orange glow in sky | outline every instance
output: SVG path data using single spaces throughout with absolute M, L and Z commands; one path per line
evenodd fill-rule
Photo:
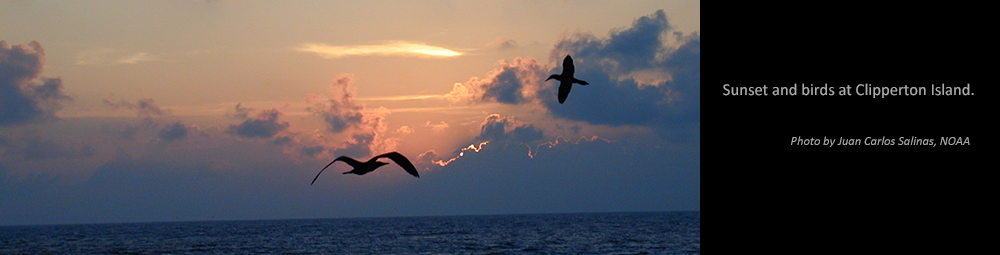
M 334 46 L 313 43 L 300 45 L 302 46 L 296 49 L 303 52 L 312 52 L 328 59 L 352 56 L 375 55 L 394 55 L 407 56 L 430 57 L 455 57 L 463 55 L 462 53 L 449 49 L 441 47 L 428 45 L 423 43 L 410 42 L 404 41 L 394 41 L 381 44 L 340 46 Z

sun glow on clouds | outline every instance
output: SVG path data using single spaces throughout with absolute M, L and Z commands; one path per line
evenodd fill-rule
M 436 164 L 443 167 L 453 162 L 459 158 L 463 157 L 465 151 L 472 150 L 477 153 L 481 150 L 484 145 L 489 144 L 489 141 L 484 141 L 479 144 L 478 149 L 474 144 L 470 144 L 470 145 L 460 150 L 459 154 L 455 157 L 448 160 L 436 160 L 430 161 L 434 164 Z
M 327 59 L 351 56 L 379 55 L 382 56 L 406 56 L 429 57 L 438 57 L 442 58 L 455 57 L 463 55 L 462 53 L 446 48 L 419 43 L 402 41 L 393 41 L 382 44 L 364 45 L 336 46 L 332 46 L 323 44 L 311 43 L 303 44 L 299 47 L 295 49 L 302 52 L 310 52 L 315 53 Z

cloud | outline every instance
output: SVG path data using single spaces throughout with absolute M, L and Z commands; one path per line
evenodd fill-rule
M 537 93 L 546 69 L 533 58 L 529 57 L 523 58 L 519 57 L 510 62 L 503 60 L 497 61 L 497 68 L 487 74 L 486 78 L 472 77 L 467 82 L 454 84 L 452 90 L 445 97 L 454 102 L 466 101 L 471 102 L 488 101 L 512 104 L 535 102 L 537 98 Z
M 427 169 L 430 164 L 435 161 L 441 160 L 442 156 L 438 154 L 435 150 L 429 150 L 418 155 L 418 157 L 413 160 L 414 164 L 421 166 L 422 169 Z
M 652 128 L 662 135 L 680 139 L 697 139 L 700 119 L 700 37 L 697 33 L 685 34 L 673 30 L 664 12 L 660 10 L 650 15 L 636 19 L 631 26 L 613 30 L 604 38 L 588 33 L 563 34 L 550 53 L 550 61 L 557 64 L 551 67 L 540 64 L 533 57 L 517 57 L 511 62 L 499 61 L 496 68 L 484 78 L 472 77 L 467 82 L 454 84 L 452 90 L 444 96 L 453 102 L 494 102 L 516 105 L 536 105 L 555 118 L 585 122 L 591 124 L 615 126 L 640 126 Z M 562 59 L 567 55 L 573 56 L 576 72 L 574 77 L 590 82 L 588 86 L 574 85 L 569 97 L 564 104 L 559 104 L 556 98 L 558 87 L 558 81 L 543 81 L 550 74 L 562 72 Z
M 562 36 L 550 53 L 550 61 L 558 65 L 547 68 L 532 57 L 519 57 L 510 62 L 500 60 L 495 68 L 485 78 L 473 77 L 463 83 L 454 83 L 452 90 L 444 96 L 453 102 L 497 102 L 507 104 L 522 104 L 537 105 L 556 118 L 609 126 L 642 126 L 654 128 L 664 134 L 687 136 L 697 136 L 689 132 L 674 132 L 680 130 L 697 131 L 697 124 L 700 119 L 700 36 L 695 33 L 686 35 L 673 29 L 663 11 L 659 10 L 653 14 L 636 19 L 630 27 L 612 30 L 607 37 L 601 38 L 589 33 L 575 33 Z M 589 86 L 575 85 L 565 104 L 559 104 L 556 98 L 558 87 L 558 81 L 543 81 L 549 74 L 561 73 L 563 57 L 572 55 L 576 69 L 575 77 L 590 82 Z
M 514 49 L 518 47 L 518 43 L 514 40 L 510 39 L 509 40 L 499 36 L 497 36 L 494 41 L 488 42 L 490 43 L 485 44 L 485 47 L 493 49 L 503 50 L 507 50 Z
M 336 77 L 331 85 L 331 94 L 329 98 L 321 95 L 309 95 L 305 101 L 314 105 L 307 109 L 317 115 L 322 116 L 324 120 L 328 125 L 328 129 L 334 133 L 340 133 L 350 127 L 357 127 L 362 123 L 364 105 L 354 103 L 354 99 L 356 95 L 352 87 L 355 79 L 354 74 L 341 74 Z
M 425 123 L 425 127 L 431 127 L 431 130 L 435 132 L 442 132 L 446 129 L 450 127 L 450 125 L 443 121 L 440 121 L 440 123 L 431 125 L 429 120 Z
M 170 115 L 171 111 L 168 109 L 162 108 L 151 98 L 142 98 L 134 102 L 128 101 L 122 99 L 116 100 L 110 99 L 114 96 L 113 94 L 101 101 L 103 105 L 109 108 L 117 110 L 130 110 L 134 112 L 139 121 L 138 123 L 129 123 L 116 127 L 109 125 L 104 126 L 104 132 L 116 134 L 120 137 L 129 140 L 133 140 L 140 137 L 138 135 L 141 133 L 153 135 L 159 135 L 162 130 L 158 131 L 155 130 L 161 123 L 156 122 L 159 118 Z M 149 131 L 154 133 L 145 133 Z
M 392 41 L 381 44 L 340 46 L 333 46 L 322 44 L 311 43 L 303 44 L 295 50 L 314 53 L 326 59 L 354 56 L 405 56 L 428 57 L 435 57 L 444 58 L 461 56 L 463 53 L 437 46 L 433 46 L 422 43 L 402 41 Z
M 231 113 L 229 112 L 225 113 L 225 116 L 228 117 L 237 119 L 241 120 L 248 119 L 249 117 L 249 112 L 250 112 L 255 109 L 247 107 L 243 107 L 241 103 L 237 103 L 235 107 L 235 111 Z
M 55 118 L 55 112 L 61 109 L 64 102 L 70 101 L 73 99 L 63 93 L 63 86 L 61 78 L 50 78 L 40 77 L 45 61 L 45 55 L 44 50 L 38 42 L 34 41 L 26 45 L 18 45 L 10 46 L 4 41 L 0 40 L 0 126 L 21 124 Z M 41 84 L 34 81 L 40 78 Z
M 78 53 L 76 57 L 76 65 L 109 65 L 126 64 L 128 65 L 161 60 L 161 59 L 147 52 L 138 52 L 130 53 L 115 49 L 105 48 L 101 49 L 90 50 Z
M 661 64 L 665 53 L 669 53 L 670 48 L 666 47 L 664 39 L 672 29 L 663 10 L 659 10 L 652 14 L 636 19 L 630 28 L 612 30 L 606 39 L 599 38 L 589 33 L 576 33 L 566 36 L 556 43 L 555 48 L 550 54 L 550 61 L 561 61 L 566 54 L 573 55 L 575 61 L 578 57 L 587 59 L 590 66 L 601 69 L 614 75 L 621 74 L 626 74 L 632 71 L 644 69 Z
M 398 133 L 407 134 L 415 132 L 414 131 L 414 130 L 408 126 L 404 126 L 406 125 L 402 126 L 396 129 L 397 134 Z
M 473 140 L 482 141 L 489 141 L 493 143 L 525 143 L 539 140 L 543 138 L 543 132 L 540 128 L 535 127 L 528 123 L 516 120 L 514 117 L 504 117 L 498 114 L 492 114 L 487 116 L 480 126 L 480 134 Z
M 369 155 L 374 155 L 395 150 L 399 138 L 385 136 L 388 129 L 386 119 L 392 113 L 388 108 L 380 107 L 370 112 L 365 111 L 364 105 L 356 102 L 356 94 L 352 88 L 356 77 L 352 74 L 339 74 L 334 78 L 329 95 L 320 95 L 312 94 L 307 96 L 306 102 L 313 105 L 306 109 L 314 114 L 322 117 L 327 125 L 327 130 L 334 134 L 347 134 L 347 139 L 331 150 L 338 155 L 350 155 L 354 157 L 359 157 Z
M 362 124 L 353 129 L 347 140 L 342 143 L 341 147 L 335 149 L 334 152 L 339 155 L 352 155 L 357 157 L 364 156 L 370 156 L 392 151 L 395 151 L 399 141 L 398 137 L 386 137 L 385 134 L 387 130 L 386 117 L 392 113 L 386 107 L 380 107 L 373 112 L 365 113 Z
M 143 62 L 155 61 L 159 59 L 145 52 L 137 52 L 139 53 L 132 54 L 116 60 L 117 63 L 126 64 L 135 64 Z
M 664 12 L 660 10 L 651 15 L 636 19 L 630 28 L 612 31 L 607 38 L 598 38 L 588 33 L 579 33 L 567 36 L 559 41 L 549 57 L 554 61 L 558 61 L 568 54 L 573 56 L 578 78 L 589 81 L 591 86 L 575 86 L 565 105 L 560 105 L 552 100 L 541 100 L 555 117 L 608 125 L 639 125 L 659 127 L 669 126 L 683 122 L 700 120 L 700 36 L 693 34 L 686 36 L 672 31 Z M 541 90 L 541 94 L 555 94 L 557 85 L 550 83 Z M 653 84 L 643 84 L 642 80 L 647 79 L 650 75 L 663 77 Z M 674 47 L 668 46 L 667 40 L 672 34 L 680 46 Z
M 189 131 L 185 125 L 178 121 L 162 129 L 158 133 L 158 137 L 165 141 L 172 141 L 184 139 L 187 135 Z
M 255 117 L 245 119 L 243 122 L 237 125 L 231 125 L 226 131 L 227 133 L 234 134 L 241 137 L 252 138 L 272 138 L 280 132 L 289 128 L 290 124 L 286 121 L 281 121 L 281 113 L 276 109 L 260 111 Z
M 324 147 L 320 146 L 312 146 L 308 147 L 303 147 L 301 153 L 309 157 L 313 157 L 326 150 Z
M 408 197 L 413 206 L 429 206 L 439 208 L 443 211 L 466 210 L 479 210 L 483 213 L 504 213 L 508 210 L 522 211 L 585 211 L 598 207 L 602 210 L 626 211 L 641 208 L 645 210 L 677 210 L 683 208 L 699 209 L 699 161 L 696 152 L 678 152 L 655 147 L 651 144 L 637 144 L 607 143 L 600 140 L 591 141 L 583 140 L 578 145 L 553 147 L 533 158 L 526 156 L 524 146 L 496 146 L 492 143 L 483 147 L 479 153 L 466 152 L 463 157 L 443 167 L 426 164 L 417 165 L 432 169 L 426 172 L 426 180 L 420 179 L 423 184 L 408 193 L 412 194 L 433 191 L 437 194 L 460 194 L 456 195 L 440 195 L 434 198 L 420 197 Z M 428 152 L 420 156 L 422 161 L 440 157 L 436 153 Z M 442 196 L 447 196 L 447 201 L 440 201 Z M 454 183 L 462 185 L 448 185 Z
M 445 97 L 444 95 L 437 94 L 433 95 L 410 95 L 396 96 L 374 97 L 369 97 L 357 98 L 357 100 L 362 101 L 406 101 L 415 100 L 438 99 L 444 99 Z
M 113 102 L 109 99 L 102 100 L 103 104 L 113 109 L 122 109 L 135 110 L 137 116 L 146 119 L 163 116 L 169 114 L 169 110 L 163 109 L 156 104 L 154 99 L 150 98 L 142 98 L 135 102 L 135 103 L 123 100 L 119 100 L 118 102 Z

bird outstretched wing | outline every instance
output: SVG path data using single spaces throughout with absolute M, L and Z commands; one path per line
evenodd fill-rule
M 356 168 L 361 165 L 364 164 L 352 158 L 345 156 L 341 156 L 332 161 L 322 169 L 321 170 L 314 178 L 310 185 L 312 185 L 318 178 L 323 171 L 333 164 L 338 161 L 343 161 L 348 164 L 354 168 Z
M 401 154 L 397 152 L 391 152 L 383 154 L 374 157 L 372 160 L 376 160 L 376 159 L 385 157 L 390 159 L 401 167 L 408 173 L 414 176 L 419 178 L 419 175 L 414 165 L 405 157 Z
M 565 81 L 561 81 L 558 90 L 558 101 L 560 104 L 564 103 L 572 87 L 572 82 L 567 80 L 563 80 Z

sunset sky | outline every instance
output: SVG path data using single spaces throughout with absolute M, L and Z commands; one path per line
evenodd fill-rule
M 0 141 L 0 225 L 125 222 L 624 211 L 700 210 L 700 1 L 14 1 L 0 0 Z M 351 167 L 338 161 L 310 186 L 315 173 L 339 155 L 363 159 L 392 150 L 404 154 L 419 168 L 421 178 L 414 178 L 392 163 L 364 176 L 341 175 Z M 577 78 L 590 82 L 588 86 L 575 85 L 565 104 L 557 103 L 557 81 L 543 81 L 551 74 L 560 73 L 564 56 L 573 55 Z

